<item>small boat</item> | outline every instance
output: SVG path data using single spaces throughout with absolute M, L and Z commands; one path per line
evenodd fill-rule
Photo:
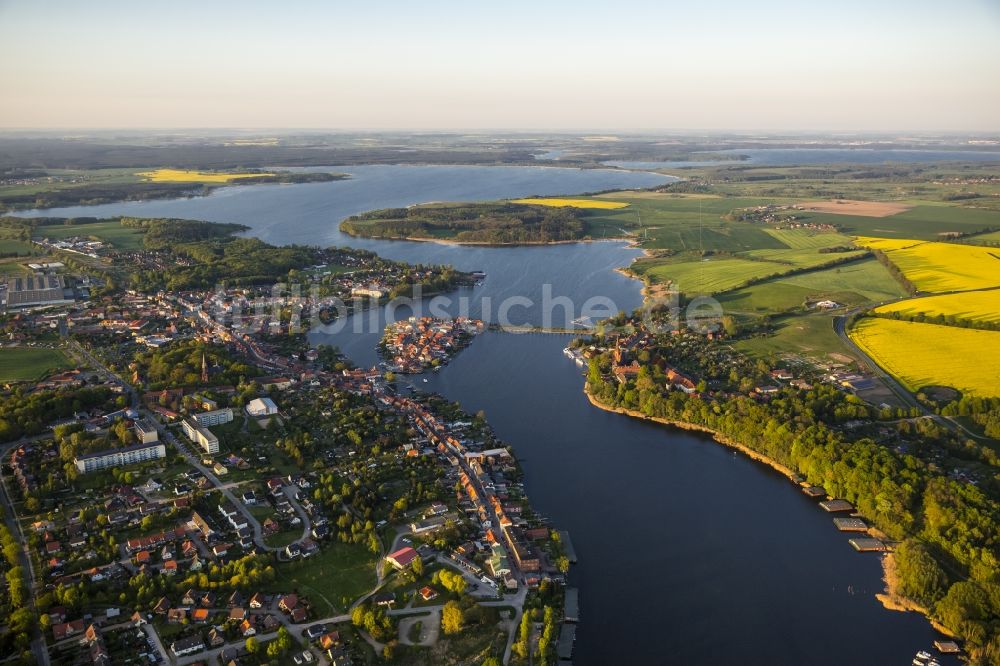
M 428 379 L 425 378 L 424 377 L 422 381 L 425 383 L 428 383 Z
M 924 660 L 928 660 L 932 659 L 932 655 L 926 651 L 921 651 L 916 654 L 916 658 Z

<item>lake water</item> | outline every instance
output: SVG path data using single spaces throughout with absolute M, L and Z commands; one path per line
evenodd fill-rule
M 993 162 L 1000 161 L 1000 151 L 914 150 L 904 149 L 830 148 L 798 148 L 794 149 L 735 149 L 709 152 L 705 155 L 729 155 L 729 159 L 697 161 L 606 161 L 606 165 L 629 169 L 662 169 L 725 165 L 786 166 L 842 163 L 865 164 L 880 164 L 889 162 L 910 163 L 927 163 L 944 161 Z M 734 160 L 731 156 L 746 155 L 747 160 Z
M 513 446 L 525 469 L 527 489 L 535 508 L 571 533 L 580 561 L 571 571 L 571 581 L 581 588 L 581 621 L 574 661 L 582 666 L 612 664 L 907 664 L 918 649 L 928 649 L 936 635 L 923 617 L 882 610 L 873 595 L 882 588 L 879 558 L 855 553 L 824 512 L 780 475 L 701 436 L 597 410 L 584 399 L 580 369 L 561 354 L 568 336 L 486 332 L 441 371 L 411 380 L 417 388 L 437 391 L 472 411 L 484 410 L 499 435 Z M 244 223 L 268 242 L 336 243 L 368 248 L 393 258 L 426 263 L 446 262 L 489 274 L 482 285 L 451 294 L 453 313 L 464 295 L 472 317 L 516 294 L 535 302 L 511 315 L 516 322 L 538 323 L 543 317 L 541 301 L 548 283 L 554 296 L 567 296 L 576 309 L 589 298 L 603 295 L 625 310 L 640 305 L 639 284 L 612 271 L 630 261 L 637 252 L 614 242 L 514 248 L 485 248 L 356 239 L 340 235 L 335 226 L 343 216 L 368 209 L 434 200 L 483 199 L 539 193 L 558 194 L 655 184 L 659 179 L 651 174 L 468 167 L 348 167 L 356 180 L 310 185 L 233 187 L 203 198 L 44 211 L 50 215 L 138 215 L 183 217 Z M 375 347 L 386 312 L 375 310 L 378 321 L 363 332 L 316 333 L 312 339 L 338 344 L 360 365 L 376 363 Z

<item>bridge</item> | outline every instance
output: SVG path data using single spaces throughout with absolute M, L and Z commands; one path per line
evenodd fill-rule
M 547 327 L 527 325 L 511 325 L 489 324 L 489 331 L 517 334 L 543 334 L 566 335 L 583 336 L 595 334 L 596 329 L 591 327 L 576 327 L 572 328 L 560 327 Z

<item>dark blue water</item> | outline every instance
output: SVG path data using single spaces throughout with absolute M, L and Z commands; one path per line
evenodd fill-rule
M 781 475 L 706 438 L 596 409 L 583 396 L 581 370 L 561 353 L 567 337 L 537 334 L 517 335 L 487 332 L 442 370 L 414 383 L 417 388 L 439 392 L 474 412 L 482 409 L 501 437 L 512 444 L 526 472 L 526 487 L 535 508 L 569 530 L 580 561 L 571 571 L 572 581 L 581 588 L 581 621 L 574 661 L 581 666 L 615 664 L 909 664 L 917 649 L 930 649 L 936 633 L 921 616 L 886 611 L 873 596 L 882 589 L 880 558 L 855 553 L 825 513 Z
M 704 155 L 727 155 L 726 159 L 695 161 L 606 161 L 606 165 L 629 169 L 661 169 L 742 164 L 760 166 L 784 166 L 844 163 L 861 164 L 879 164 L 891 162 L 904 163 L 926 163 L 946 161 L 983 162 L 1000 162 L 1000 151 L 916 150 L 902 149 L 830 148 L 807 148 L 783 149 L 735 149 L 709 152 Z M 734 160 L 733 156 L 747 156 L 746 160 Z
M 921 616 L 884 611 L 872 595 L 881 589 L 879 557 L 856 554 L 825 513 L 781 476 L 703 437 L 597 410 L 584 400 L 580 369 L 561 354 L 568 336 L 487 332 L 441 371 L 413 381 L 418 388 L 438 391 L 474 412 L 481 409 L 522 461 L 533 505 L 560 527 L 569 529 L 581 561 L 570 574 L 581 590 L 581 624 L 574 661 L 579 664 L 908 664 L 916 650 L 929 648 L 935 633 Z M 496 310 L 508 296 L 523 296 L 535 304 L 510 313 L 514 323 L 541 323 L 546 283 L 554 296 L 567 296 L 575 316 L 589 297 L 604 296 L 623 310 L 640 305 L 639 285 L 611 270 L 629 262 L 636 252 L 617 243 L 586 243 L 543 247 L 487 248 L 351 239 L 335 231 L 341 217 L 367 209 L 427 201 L 564 193 L 644 184 L 608 172 L 452 167 L 349 167 L 357 180 L 326 184 L 234 187 L 199 199 L 124 204 L 46 211 L 48 215 L 155 215 L 241 222 L 270 242 L 337 243 L 369 248 L 394 258 L 427 263 L 446 262 L 489 273 L 483 285 L 454 293 L 446 312 L 460 313 L 463 295 L 470 315 Z M 376 309 L 374 322 L 328 335 L 315 331 L 313 341 L 339 344 L 358 364 L 371 365 L 386 313 Z M 393 318 L 409 315 L 403 308 Z

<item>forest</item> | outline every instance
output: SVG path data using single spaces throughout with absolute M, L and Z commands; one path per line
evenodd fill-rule
M 452 205 L 434 205 L 377 210 L 350 217 L 341 223 L 341 231 L 361 237 L 441 239 L 467 243 L 497 244 L 539 243 L 578 240 L 585 236 L 586 227 L 581 209 L 501 203 L 492 203 Z

